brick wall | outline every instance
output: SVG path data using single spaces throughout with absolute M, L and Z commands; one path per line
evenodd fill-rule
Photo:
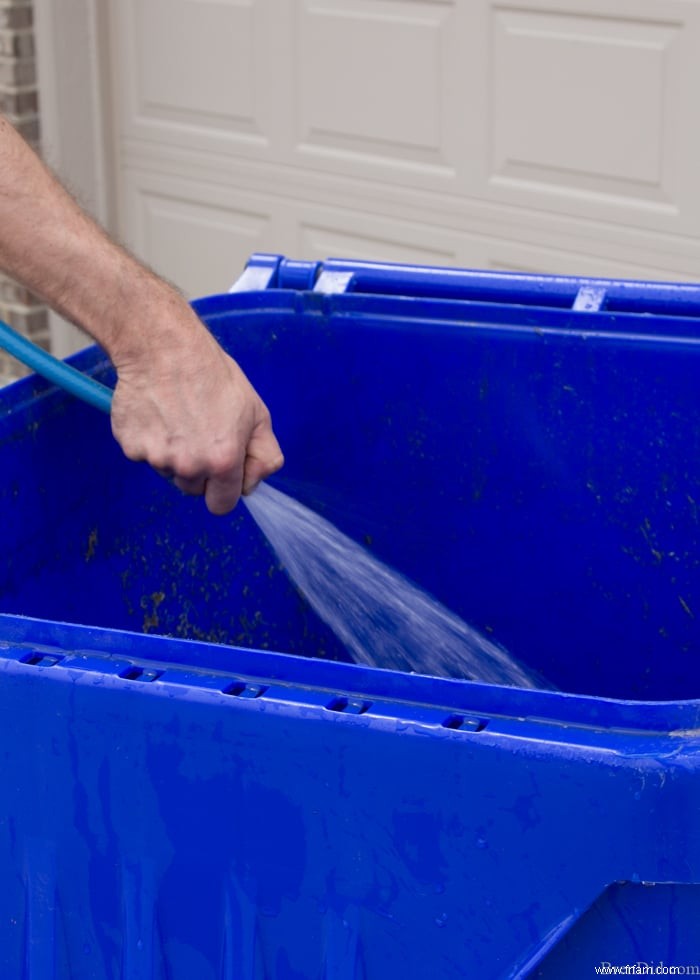
M 37 150 L 40 139 L 39 112 L 34 43 L 32 0 L 0 0 L 0 109 Z M 49 342 L 47 309 L 23 288 L 0 274 L 0 317 L 46 348 Z M 17 362 L 0 352 L 0 383 L 26 372 Z

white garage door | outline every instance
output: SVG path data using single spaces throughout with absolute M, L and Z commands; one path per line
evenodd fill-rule
M 138 252 L 192 295 L 218 291 L 232 282 L 252 250 L 279 251 L 298 258 L 355 257 L 522 270 L 663 278 L 700 278 L 700 145 L 697 104 L 700 87 L 700 3 L 683 0 L 558 0 L 534 2 L 479 0 L 109 0 L 115 169 L 122 234 Z

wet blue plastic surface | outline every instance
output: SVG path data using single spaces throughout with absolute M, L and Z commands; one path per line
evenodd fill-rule
M 700 866 L 697 830 L 700 667 L 698 659 L 698 349 L 697 288 L 365 267 L 352 263 L 289 263 L 271 256 L 254 261 L 246 274 L 259 290 L 203 300 L 198 309 L 248 373 L 270 407 L 288 462 L 276 485 L 316 508 L 559 686 L 562 693 L 522 691 L 355 668 L 291 589 L 243 508 L 222 521 L 119 453 L 104 417 L 33 378 L 0 393 L 0 520 L 0 700 L 6 738 L 0 756 L 4 802 L 0 824 L 0 975 L 36 977 L 426 978 L 589 977 L 601 962 L 695 963 Z M 92 349 L 74 363 L 109 383 L 109 365 Z

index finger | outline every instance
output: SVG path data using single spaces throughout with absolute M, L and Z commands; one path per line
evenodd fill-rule
M 243 467 L 238 465 L 228 473 L 223 475 L 212 476 L 206 481 L 204 492 L 206 506 L 211 513 L 218 516 L 223 516 L 234 509 L 242 493 L 243 487 Z

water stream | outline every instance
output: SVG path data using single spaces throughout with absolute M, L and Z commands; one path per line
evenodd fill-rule
M 243 500 L 270 544 L 291 580 L 322 620 L 332 629 L 356 662 L 371 666 L 438 676 L 459 677 L 483 682 L 524 687 L 542 687 L 542 680 L 522 666 L 501 647 L 478 632 L 410 580 L 372 556 L 370 552 L 339 531 L 335 526 L 296 500 L 264 483 Z

